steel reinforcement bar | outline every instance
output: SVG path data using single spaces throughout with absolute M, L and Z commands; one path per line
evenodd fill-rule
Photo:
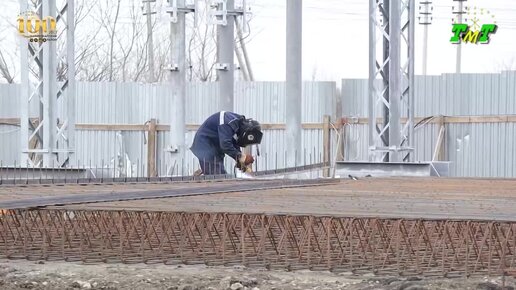
M 58 168 L 22 168 L 24 167 L 3 168 L 0 163 L 0 185 L 17 185 L 40 184 L 78 184 L 101 183 L 121 183 L 172 182 L 176 182 L 191 181 L 239 179 L 233 174 L 222 174 L 195 176 L 186 175 L 182 176 L 158 177 L 148 177 L 144 176 L 130 177 L 111 177 L 107 176 L 93 177 L 78 177 L 80 169 Z M 283 168 L 270 169 L 253 172 L 250 175 L 257 177 L 264 177 L 282 174 L 290 174 L 298 172 L 323 170 L 329 168 L 330 165 L 326 163 L 316 163 L 314 164 Z M 12 171 L 14 177 L 10 178 L 3 177 L 7 175 L 8 171 Z
M 163 190 L 152 190 L 129 192 L 114 192 L 74 194 L 40 197 L 0 201 L 0 209 L 24 209 L 50 206 L 91 203 L 121 201 L 137 200 L 161 198 L 210 194 L 221 193 L 264 190 L 299 187 L 306 187 L 339 183 L 339 179 L 310 179 L 306 180 L 284 179 L 282 180 L 257 180 L 239 181 L 227 183 L 222 182 L 206 183 L 197 183 L 204 186 L 198 187 L 193 182 L 189 188 L 175 188 Z
M 202 263 L 210 265 L 225 265 L 238 264 L 271 268 L 369 272 L 380 274 L 459 276 L 482 275 L 499 275 L 516 266 L 516 223 L 509 222 L 400 219 L 354 218 L 245 214 L 110 211 L 77 211 L 50 209 L 35 210 L 6 210 L 0 220 L 0 256 L 9 258 L 81 261 L 88 263 L 112 262 L 131 263 Z

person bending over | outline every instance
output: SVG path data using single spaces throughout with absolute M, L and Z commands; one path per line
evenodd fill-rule
M 224 165 L 224 158 L 226 154 L 236 161 L 239 168 L 246 167 L 254 162 L 254 158 L 250 155 L 242 153 L 240 148 L 245 147 L 249 145 L 260 144 L 263 135 L 260 124 L 254 120 L 233 112 L 222 111 L 214 114 L 207 118 L 197 131 L 195 135 L 193 143 L 190 149 L 194 155 L 198 158 L 201 169 L 194 174 L 197 175 L 205 174 L 203 175 L 227 174 Z

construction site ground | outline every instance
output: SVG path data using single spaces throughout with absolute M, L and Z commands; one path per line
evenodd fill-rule
M 255 214 L 283 214 L 350 217 L 457 219 L 516 221 L 516 179 L 413 178 L 365 178 L 358 180 L 344 179 L 337 184 L 324 185 L 312 187 L 300 187 L 266 190 L 221 193 L 195 196 L 94 203 L 58 206 L 49 208 L 79 210 L 131 210 L 140 211 L 240 213 Z M 233 180 L 177 183 L 91 184 L 39 185 L 15 186 L 0 186 L 0 202 L 50 196 L 62 196 L 74 194 L 89 194 L 127 192 L 196 188 L 224 184 L 255 183 L 257 188 L 266 182 L 259 180 L 234 181 Z
M 241 266 L 223 267 L 212 267 L 201 265 L 177 265 L 173 266 L 160 264 L 101 264 L 87 265 L 79 263 L 52 261 L 0 260 L 0 289 L 103 289 L 196 290 L 227 290 L 231 289 L 266 290 L 302 290 L 306 289 L 321 290 L 346 289 L 353 290 L 371 290 L 375 289 L 392 290 L 440 290 L 457 289 L 502 290 L 503 281 L 501 277 L 446 278 L 414 276 L 410 277 L 362 275 L 355 275 L 351 273 L 341 273 L 337 274 L 323 271 L 280 271 L 251 268 Z M 516 285 L 514 278 L 505 277 L 505 289 L 515 289 Z
M 383 289 L 387 290 L 462 289 L 501 289 L 503 279 L 507 289 L 514 289 L 516 234 L 516 180 L 506 179 L 424 178 L 362 178 L 358 180 L 344 179 L 337 183 L 312 186 L 226 192 L 203 195 L 119 201 L 54 205 L 36 209 L 12 209 L 0 222 L 3 231 L 0 236 L 0 289 L 191 289 L 248 289 Z M 79 194 L 105 194 L 175 190 L 236 184 L 244 182 L 261 188 L 267 181 L 257 180 L 240 181 L 224 180 L 180 183 L 86 184 L 0 186 L 0 203 Z M 502 268 L 511 274 L 501 277 Z

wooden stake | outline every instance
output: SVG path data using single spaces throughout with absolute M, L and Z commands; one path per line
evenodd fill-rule
M 156 162 L 156 154 L 157 128 L 157 124 L 156 119 L 151 119 L 150 122 L 148 129 L 147 155 L 147 171 L 148 177 L 157 177 Z
M 325 168 L 323 170 L 323 176 L 325 177 L 329 177 L 330 175 L 330 169 L 329 171 L 330 162 L 331 139 L 330 117 L 329 115 L 325 115 L 323 118 L 323 160 Z

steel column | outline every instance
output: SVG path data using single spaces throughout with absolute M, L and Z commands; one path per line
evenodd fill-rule
M 220 5 L 225 5 L 226 11 L 222 13 L 227 13 L 226 23 L 217 26 L 217 59 L 218 63 L 217 66 L 218 72 L 217 74 L 220 85 L 220 99 L 219 110 L 232 111 L 234 110 L 234 48 L 235 44 L 234 39 L 234 25 L 235 19 L 234 11 L 234 0 L 223 0 Z M 217 16 L 221 18 L 223 16 Z
M 375 117 L 375 108 L 377 104 L 377 87 L 375 83 L 377 77 L 376 46 L 377 39 L 376 32 L 377 22 L 376 18 L 377 9 L 376 0 L 369 0 L 369 26 L 368 24 L 369 32 L 369 64 L 368 87 L 368 114 L 369 120 Z M 375 133 L 376 123 L 369 121 L 368 126 L 369 127 L 368 134 L 368 145 L 370 149 L 375 147 Z M 369 159 L 371 161 L 373 161 L 373 156 L 370 150 Z
M 187 12 L 184 0 L 177 0 L 176 5 L 177 17 L 172 19 L 170 26 L 171 49 L 170 58 L 171 59 L 170 78 L 171 91 L 173 95 L 173 106 L 172 110 L 174 113 L 171 120 L 171 152 L 175 155 L 171 156 L 173 160 L 172 164 L 181 164 L 185 157 L 187 148 L 185 139 L 186 131 L 186 119 L 185 115 L 186 105 L 186 71 L 185 52 L 186 48 L 185 43 L 185 16 Z
M 57 97 L 55 94 L 56 80 L 56 45 L 54 41 L 46 41 L 48 42 L 43 44 L 43 91 L 43 112 L 42 119 L 44 120 L 43 133 L 43 148 L 47 150 L 48 154 L 43 154 L 43 166 L 53 166 L 55 161 L 57 160 L 53 153 L 54 149 L 57 149 L 55 145 L 56 138 L 56 134 L 55 126 L 57 126 Z M 49 0 L 47 1 L 42 1 L 42 13 L 40 17 L 42 19 L 47 16 L 55 17 L 56 4 L 54 0 Z
M 20 140 L 21 150 L 20 163 L 25 165 L 30 163 L 33 164 L 38 162 L 30 158 L 29 153 L 30 143 L 32 138 L 30 138 L 29 122 L 31 122 L 30 118 L 31 114 L 30 109 L 30 101 L 32 93 L 38 91 L 34 89 L 29 75 L 30 71 L 29 64 L 33 65 L 36 63 L 37 66 L 33 68 L 33 72 L 39 77 L 41 67 L 37 64 L 39 63 L 33 61 L 32 57 L 37 57 L 37 54 L 29 53 L 29 45 L 33 45 L 29 41 L 29 39 L 24 37 L 19 37 L 21 80 L 20 93 Z M 25 13 L 28 9 L 27 0 L 19 0 L 20 13 Z M 39 100 L 39 95 L 35 98 Z
M 411 152 L 405 154 L 404 161 L 415 162 L 416 152 L 414 130 L 415 99 L 415 45 L 416 41 L 415 36 L 415 0 L 408 0 L 408 5 L 409 21 L 407 25 L 408 31 L 407 45 L 408 47 L 408 69 L 406 77 L 408 84 L 408 95 L 406 95 L 404 90 L 404 99 L 408 104 L 407 108 L 408 110 L 407 114 L 408 118 L 408 146 L 413 148 Z M 402 138 L 407 138 L 406 133 Z
M 286 42 L 286 126 L 286 139 L 288 151 L 288 166 L 295 166 L 296 161 L 300 162 L 301 158 L 302 126 L 301 127 L 302 89 L 302 0 L 287 0 Z
M 370 0 L 369 23 L 369 38 L 370 42 L 369 55 L 369 155 L 370 161 L 389 161 L 396 162 L 402 160 L 408 161 L 411 157 L 413 149 L 413 86 L 414 71 L 413 66 L 414 1 Z M 401 120 L 404 116 L 410 120 L 402 127 Z M 382 17 L 382 21 L 378 20 L 378 14 Z M 380 44 L 383 49 L 378 51 Z
M 456 50 L 456 73 L 461 73 L 461 47 L 462 49 L 461 41 L 458 41 L 460 42 L 455 45 L 457 45 Z M 453 0 L 458 2 L 458 6 L 457 19 L 457 23 L 462 23 L 463 18 L 462 15 L 466 13 L 464 10 L 463 2 L 468 1 L 466 0 Z
M 401 81 L 400 62 L 400 41 L 401 28 L 400 1 L 396 0 L 389 1 L 389 43 L 389 72 L 388 83 L 389 105 L 388 110 L 389 114 L 388 118 L 389 128 L 389 134 L 388 138 L 390 146 L 400 146 L 397 144 L 401 144 L 400 127 L 400 116 Z M 396 149 L 390 152 L 389 161 L 395 162 L 399 162 L 399 153 Z
M 73 0 L 63 1 L 63 7 L 57 8 L 55 0 L 33 2 L 25 0 L 20 0 L 20 13 L 33 12 L 43 27 L 36 33 L 24 32 L 25 38 L 20 40 L 22 89 L 21 94 L 21 161 L 22 165 L 43 166 L 65 166 L 69 159 L 69 155 L 74 149 L 74 142 L 75 104 L 74 100 L 75 90 L 74 80 L 75 76 L 74 59 L 74 29 Z M 63 51 L 58 53 L 56 49 L 56 41 L 62 38 L 66 39 Z M 52 31 L 53 20 L 56 25 L 56 30 Z M 58 79 L 58 66 L 61 71 Z M 58 112 L 58 107 L 63 109 Z
M 66 127 L 66 135 L 67 137 L 65 151 L 67 148 L 71 152 L 75 151 L 75 135 L 76 113 L 76 95 L 75 76 L 76 72 L 75 61 L 75 17 L 74 13 L 75 9 L 75 0 L 67 0 L 66 19 L 67 19 L 66 38 L 66 57 L 67 67 L 66 78 L 67 88 L 65 88 L 66 103 L 67 108 L 66 115 L 68 119 L 68 123 Z M 70 157 L 68 155 L 68 161 L 70 161 Z

